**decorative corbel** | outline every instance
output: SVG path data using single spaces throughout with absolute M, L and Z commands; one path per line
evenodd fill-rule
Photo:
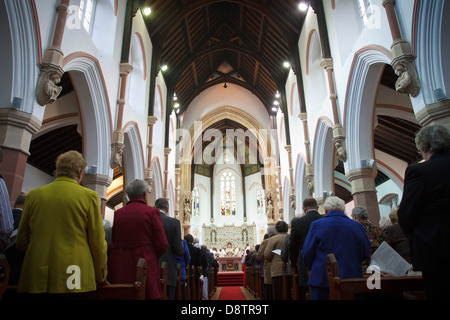
M 144 180 L 148 183 L 149 187 L 148 192 L 150 195 L 152 192 L 152 187 L 154 179 L 153 166 L 149 167 L 147 167 L 144 172 Z
M 37 103 L 42 106 L 53 103 L 58 97 L 62 90 L 62 86 L 56 86 L 59 84 L 64 71 L 62 67 L 64 55 L 60 49 L 56 47 L 52 47 L 45 51 L 38 81 L 35 94 Z
M 123 172 L 123 152 L 125 147 L 124 140 L 124 134 L 122 130 L 116 130 L 113 134 L 113 143 L 111 144 L 111 148 L 110 167 L 113 169 L 118 166 L 121 172 Z
M 409 43 L 401 39 L 393 42 L 391 49 L 393 58 L 392 63 L 391 63 L 396 75 L 399 77 L 396 82 L 395 87 L 397 91 L 401 93 L 410 95 L 412 97 L 416 97 L 419 95 L 421 87 L 416 67 L 414 63 L 414 60 Z
M 305 178 L 307 182 L 307 189 L 311 192 L 309 193 L 313 194 L 315 189 L 314 180 L 314 175 L 313 171 L 312 166 L 311 164 L 306 164 L 305 167 Z
M 333 128 L 333 138 L 332 140 L 335 146 L 336 154 L 339 160 L 343 161 L 341 162 L 346 162 L 347 160 L 347 152 L 345 140 L 346 139 L 343 133 L 343 129 L 342 125 L 338 124 L 335 124 Z

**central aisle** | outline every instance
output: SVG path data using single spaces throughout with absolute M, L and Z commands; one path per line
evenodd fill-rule
M 219 287 L 218 286 L 217 291 L 215 296 L 217 297 L 216 299 L 212 298 L 212 300 L 255 300 L 253 296 L 243 287 L 239 286 L 225 286 L 223 287 Z

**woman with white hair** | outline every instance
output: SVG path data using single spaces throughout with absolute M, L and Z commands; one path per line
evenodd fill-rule
M 114 213 L 114 219 L 112 231 L 112 243 L 110 246 L 108 265 L 109 271 L 108 278 L 111 283 L 133 283 L 135 275 L 135 268 L 139 258 L 145 258 L 147 265 L 146 299 L 162 299 L 162 293 L 160 283 L 160 270 L 159 259 L 168 250 L 168 244 L 163 227 L 159 210 L 146 204 L 146 198 L 149 187 L 146 181 L 137 179 L 127 186 L 125 191 L 130 200 L 125 206 Z
M 302 256 L 305 264 L 311 272 L 308 284 L 311 288 L 311 300 L 327 300 L 329 296 L 329 287 L 326 269 L 326 260 L 328 254 L 333 253 L 338 261 L 341 278 L 359 278 L 363 276 L 362 266 L 362 262 L 369 257 L 370 249 L 370 243 L 362 224 L 352 220 L 344 213 L 345 209 L 345 202 L 341 199 L 337 197 L 328 197 L 324 204 L 326 215 L 322 218 L 312 223 L 304 244 L 302 252 Z

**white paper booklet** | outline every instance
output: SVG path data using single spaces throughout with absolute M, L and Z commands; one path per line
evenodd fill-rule
M 377 249 L 373 254 L 371 258 L 371 265 L 378 266 L 380 270 L 392 273 L 398 276 L 403 276 L 407 273 L 410 268 L 410 264 L 401 256 L 387 243 L 383 242 Z

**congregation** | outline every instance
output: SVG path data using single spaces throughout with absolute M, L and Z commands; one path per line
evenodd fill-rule
M 50 184 L 33 190 L 17 199 L 15 208 L 7 214 L 3 207 L 9 205 L 9 201 L 2 200 L 2 249 L 11 267 L 10 285 L 17 285 L 17 292 L 30 297 L 53 297 L 64 294 L 68 297 L 82 298 L 82 294 L 113 283 L 133 283 L 134 269 L 139 258 L 145 258 L 147 266 L 146 299 L 163 299 L 160 283 L 160 268 L 162 261 L 167 264 L 168 299 L 175 300 L 177 281 L 177 265 L 180 264 L 182 299 L 186 299 L 186 271 L 191 265 L 196 269 L 195 279 L 203 283 L 203 299 L 208 299 L 208 278 L 211 270 L 218 271 L 217 257 L 221 254 L 202 245 L 191 234 L 181 235 L 180 220 L 168 216 L 169 202 L 163 198 L 157 199 L 153 207 L 147 204 L 148 184 L 143 180 L 134 180 L 125 190 L 129 200 L 123 208 L 116 210 L 112 227 L 104 224 L 100 211 L 99 199 L 96 192 L 80 186 L 86 162 L 77 151 L 70 151 L 59 156 L 56 163 L 57 178 Z M 367 272 L 372 256 L 384 241 L 411 265 L 411 270 L 422 272 L 426 296 L 430 299 L 448 299 L 448 277 L 439 269 L 449 261 L 448 248 L 448 214 L 443 213 L 448 207 L 449 171 L 446 167 L 450 158 L 450 133 L 445 127 L 429 126 L 420 130 L 416 137 L 417 148 L 423 155 L 425 162 L 409 167 L 406 173 L 404 194 L 398 210 L 392 211 L 388 218 L 382 218 L 378 227 L 369 222 L 367 208 L 356 205 L 350 217 L 345 214 L 345 201 L 335 196 L 327 197 L 323 205 L 325 215 L 320 214 L 316 198 L 306 198 L 303 202 L 303 216 L 293 218 L 289 225 L 283 219 L 268 227 L 264 240 L 253 248 L 247 247 L 242 261 L 248 274 L 255 274 L 258 267 L 264 300 L 278 300 L 293 296 L 289 294 L 294 286 L 299 288 L 299 300 L 329 300 L 329 282 L 326 266 L 327 255 L 333 253 L 339 264 L 339 274 L 342 279 L 363 277 Z M 78 281 L 69 282 L 68 266 L 82 274 Z M 426 170 L 442 170 L 437 174 L 429 175 Z M 0 178 L 0 186 L 4 196 L 4 182 Z M 442 177 L 436 184 L 439 173 Z

